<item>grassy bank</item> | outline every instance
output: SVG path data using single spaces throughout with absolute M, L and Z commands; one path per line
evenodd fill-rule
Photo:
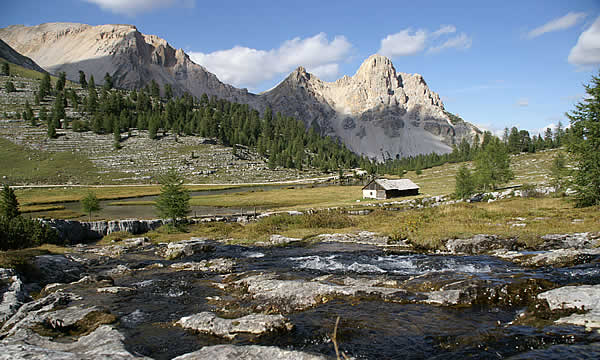
M 378 210 L 366 216 L 351 216 L 335 212 L 323 212 L 318 214 L 297 216 L 279 215 L 248 224 L 228 223 L 212 223 L 190 226 L 188 233 L 165 233 L 162 229 L 148 234 L 155 241 L 175 241 L 188 239 L 192 236 L 226 239 L 234 243 L 251 243 L 257 241 L 264 241 L 274 234 L 306 239 L 325 233 L 346 233 L 361 230 L 373 231 L 390 236 L 392 240 L 407 239 L 417 246 L 432 249 L 441 249 L 445 239 L 469 237 L 476 234 L 493 234 L 503 237 L 516 237 L 524 244 L 533 246 L 542 241 L 540 237 L 547 234 L 600 231 L 600 207 L 582 208 L 574 208 L 570 202 L 563 199 L 546 197 L 548 198 L 516 198 L 490 203 L 458 204 L 435 208 L 397 212 Z

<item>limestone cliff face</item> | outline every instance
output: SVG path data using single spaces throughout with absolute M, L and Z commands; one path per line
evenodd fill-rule
M 378 55 L 373 55 L 366 60 L 352 77 L 345 76 L 334 82 L 323 82 L 300 67 L 275 88 L 263 95 L 273 108 L 302 119 L 308 124 L 318 124 L 323 133 L 340 138 L 355 152 L 380 159 L 391 158 L 434 152 L 442 153 L 451 151 L 451 145 L 459 142 L 464 138 L 470 140 L 479 130 L 471 124 L 465 123 L 452 124 L 445 112 L 444 106 L 438 94 L 430 90 L 422 76 L 418 74 L 397 73 L 392 63 L 388 58 Z
M 176 95 L 186 92 L 199 96 L 204 93 L 233 101 L 254 104 L 257 100 L 255 95 L 220 82 L 215 75 L 191 61 L 182 49 L 175 50 L 165 40 L 153 35 L 146 35 L 139 32 L 134 25 L 103 25 L 95 26 L 73 23 L 47 23 L 31 27 L 16 25 L 0 29 L 0 38 L 20 53 L 30 57 L 45 69 L 52 73 L 65 72 L 70 80 L 78 81 L 80 69 L 88 75 L 93 75 L 97 84 L 102 84 L 104 76 L 107 72 L 112 76 L 116 87 L 132 89 L 144 87 L 154 79 L 159 85 L 171 84 Z
M 198 98 L 204 93 L 231 101 L 248 104 L 261 112 L 269 105 L 274 111 L 303 120 L 307 126 L 317 126 L 323 134 L 341 139 L 354 152 L 374 158 L 383 159 L 435 152 L 450 152 L 452 144 L 457 144 L 463 139 L 471 139 L 479 130 L 471 124 L 461 122 L 453 124 L 448 117 L 438 94 L 430 90 L 421 75 L 398 73 L 389 59 L 379 55 L 370 56 L 352 77 L 345 76 L 334 82 L 323 82 L 300 66 L 271 91 L 256 95 L 223 83 L 213 74 L 190 60 L 183 50 L 174 48 L 158 36 L 141 34 L 133 25 L 105 25 L 95 26 L 71 23 L 49 23 L 31 27 L 18 25 L 0 29 L 0 38 L 20 53 L 30 57 L 50 73 L 66 72 L 68 79 L 77 81 L 79 70 L 94 76 L 96 83 L 101 84 L 106 73 L 111 74 L 116 87 L 133 89 L 142 87 L 154 80 L 161 85 L 171 84 L 176 95 L 187 91 Z

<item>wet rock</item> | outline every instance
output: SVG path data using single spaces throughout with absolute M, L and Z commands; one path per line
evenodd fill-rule
M 447 250 L 452 254 L 466 254 L 473 255 L 489 253 L 494 250 L 517 250 L 517 244 L 516 239 L 511 238 L 507 239 L 500 238 L 495 235 L 478 234 L 470 238 L 464 239 L 451 239 L 447 240 L 445 245 Z
M 300 279 L 294 280 L 281 280 L 274 273 L 251 275 L 235 281 L 230 286 L 245 291 L 249 297 L 263 302 L 256 308 L 260 310 L 270 309 L 281 312 L 300 311 L 328 301 L 334 297 L 349 297 L 372 296 L 391 301 L 404 301 L 408 296 L 407 292 L 403 290 L 374 285 L 369 279 L 358 279 L 351 285 L 337 285 L 316 280 L 310 281 Z
M 248 345 L 244 346 L 228 345 L 217 345 L 205 347 L 194 352 L 179 356 L 172 360 L 202 360 L 206 359 L 217 360 L 228 360 L 232 359 L 247 360 L 269 359 L 276 360 L 324 360 L 328 358 L 319 355 L 315 355 L 303 352 L 291 350 L 286 350 L 271 346 Z
M 238 333 L 245 333 L 257 335 L 279 331 L 291 330 L 293 326 L 286 318 L 281 315 L 275 315 L 253 314 L 235 319 L 226 319 L 218 317 L 216 314 L 209 312 L 204 312 L 181 318 L 176 324 L 186 329 L 189 329 L 208 334 L 233 339 Z
M 548 303 L 550 310 L 555 311 L 568 309 L 586 311 L 584 314 L 573 314 L 556 320 L 556 323 L 566 323 L 584 326 L 588 329 L 597 329 L 600 333 L 600 285 L 582 285 L 580 286 L 567 286 L 551 290 L 538 295 L 538 299 L 544 300 Z
M 217 258 L 215 259 L 207 260 L 203 260 L 199 262 L 193 262 L 175 263 L 169 266 L 171 268 L 180 271 L 197 271 L 204 272 L 227 273 L 231 273 L 235 265 L 235 261 L 231 259 L 223 258 Z
M 65 255 L 42 255 L 35 257 L 34 264 L 39 270 L 40 277 L 38 282 L 41 284 L 56 283 L 69 283 L 80 279 L 85 269 L 83 265 L 76 261 Z
M 317 236 L 316 239 L 323 242 L 332 242 L 353 243 L 373 245 L 380 246 L 389 246 L 389 237 L 380 235 L 376 233 L 367 231 L 361 231 L 357 233 L 340 234 L 342 233 L 328 234 L 322 234 Z
M 547 266 L 560 267 L 566 267 L 588 262 L 596 257 L 600 256 L 600 248 L 590 249 L 561 249 L 533 252 L 496 251 L 494 255 L 524 266 L 537 267 Z
M 205 239 L 197 238 L 191 238 L 190 240 L 186 240 L 178 242 L 169 243 L 166 247 L 160 248 L 157 252 L 159 255 L 171 260 L 179 258 L 185 256 L 191 256 L 196 253 L 201 252 L 209 252 L 215 250 L 215 246 L 214 241 L 210 241 Z
M 118 360 L 135 359 L 151 359 L 146 357 L 136 356 L 127 351 L 124 344 L 125 337 L 110 325 L 102 325 L 88 335 L 80 337 L 77 341 L 67 343 L 51 341 L 47 338 L 31 332 L 27 333 L 27 337 L 9 338 L 4 339 L 1 343 L 2 351 L 0 355 L 0 359 L 47 359 L 49 360 L 60 359 L 78 360 L 83 359 L 114 359 Z
M 135 289 L 128 287 L 114 286 L 110 286 L 112 287 L 105 287 L 96 289 L 98 293 L 111 294 L 127 295 L 131 294 L 136 291 L 135 290 Z
M 13 269 L 8 269 L 0 268 L 0 293 L 2 297 L 0 304 L 0 323 L 2 323 L 16 313 L 19 308 L 27 299 L 28 295 L 23 283 L 19 277 Z

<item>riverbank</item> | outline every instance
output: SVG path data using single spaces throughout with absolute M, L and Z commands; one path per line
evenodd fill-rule
M 483 235 L 444 242 L 444 252 L 424 252 L 405 242 L 390 244 L 388 237 L 363 231 L 351 234 L 323 234 L 309 242 L 275 235 L 261 244 L 241 246 L 219 241 L 189 237 L 182 242 L 158 243 L 147 238 L 123 238 L 100 245 L 79 245 L 67 249 L 65 254 L 39 254 L 31 258 L 33 267 L 39 271 L 35 277 L 3 269 L 2 346 L 8 356 L 77 357 L 104 356 L 108 357 L 170 359 L 179 356 L 225 356 L 216 354 L 246 354 L 248 359 L 271 358 L 335 359 L 332 336 L 337 316 L 341 318 L 336 339 L 342 352 L 356 358 L 394 357 L 451 359 L 462 356 L 485 358 L 497 353 L 502 357 L 516 356 L 561 359 L 563 350 L 585 359 L 597 357 L 600 325 L 593 299 L 600 296 L 600 233 L 546 235 L 535 251 L 523 247 L 518 241 Z M 557 254 L 568 250 L 580 253 L 569 262 L 532 262 L 534 258 L 561 259 Z

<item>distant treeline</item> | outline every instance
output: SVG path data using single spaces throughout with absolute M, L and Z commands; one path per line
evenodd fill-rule
M 381 174 L 396 174 L 401 175 L 406 171 L 416 171 L 442 165 L 446 163 L 456 163 L 474 160 L 478 153 L 485 149 L 495 136 L 490 131 L 484 131 L 481 138 L 476 134 L 472 143 L 466 140 L 461 141 L 458 145 L 453 145 L 451 153 L 443 154 L 432 153 L 406 157 L 398 159 L 391 159 L 379 164 L 371 164 L 370 172 Z M 506 127 L 500 142 L 510 154 L 527 153 L 534 153 L 541 150 L 557 148 L 561 146 L 568 140 L 569 134 L 569 129 L 564 129 L 560 121 L 554 131 L 549 128 L 545 131 L 544 136 L 538 135 L 531 137 L 528 131 L 519 129 L 513 126 L 510 130 Z
M 144 88 L 137 90 L 123 90 L 113 89 L 113 81 L 109 74 L 105 74 L 103 87 L 96 87 L 93 76 L 87 81 L 84 73 L 80 71 L 80 83 L 87 91 L 87 96 L 79 97 L 74 90 L 65 88 L 65 73 L 60 73 L 54 88 L 50 85 L 50 77 L 45 74 L 35 99 L 37 104 L 48 95 L 54 95 L 55 99 L 50 114 L 42 107 L 39 118 L 48 122 L 48 136 L 56 136 L 55 129 L 61 126 L 60 120 L 66 118 L 65 108 L 69 105 L 77 111 L 87 112 L 88 117 L 71 121 L 73 131 L 92 131 L 99 134 L 114 133 L 116 148 L 120 147 L 121 135 L 133 129 L 147 130 L 150 138 L 154 139 L 170 134 L 199 136 L 216 139 L 226 146 L 242 145 L 252 147 L 262 156 L 267 157 L 269 167 L 303 168 L 312 167 L 327 171 L 360 167 L 372 175 L 396 174 L 401 175 L 406 171 L 418 171 L 447 163 L 470 161 L 495 138 L 490 131 L 483 132 L 481 139 L 477 134 L 472 142 L 465 140 L 454 146 L 451 153 L 443 154 L 432 153 L 387 160 L 383 162 L 354 154 L 341 141 L 320 134 L 319 130 L 312 126 L 307 129 L 302 121 L 273 112 L 268 107 L 262 114 L 245 104 L 238 104 L 204 94 L 198 99 L 186 93 L 180 97 L 174 97 L 172 87 L 167 83 L 162 90 L 154 80 Z M 532 152 L 561 146 L 563 140 L 569 133 L 560 123 L 553 133 L 549 128 L 544 135 L 531 136 L 526 130 L 506 128 L 501 142 L 507 147 L 509 153 Z M 28 103 L 23 118 L 35 122 Z M 453 122 L 463 120 L 454 116 Z

